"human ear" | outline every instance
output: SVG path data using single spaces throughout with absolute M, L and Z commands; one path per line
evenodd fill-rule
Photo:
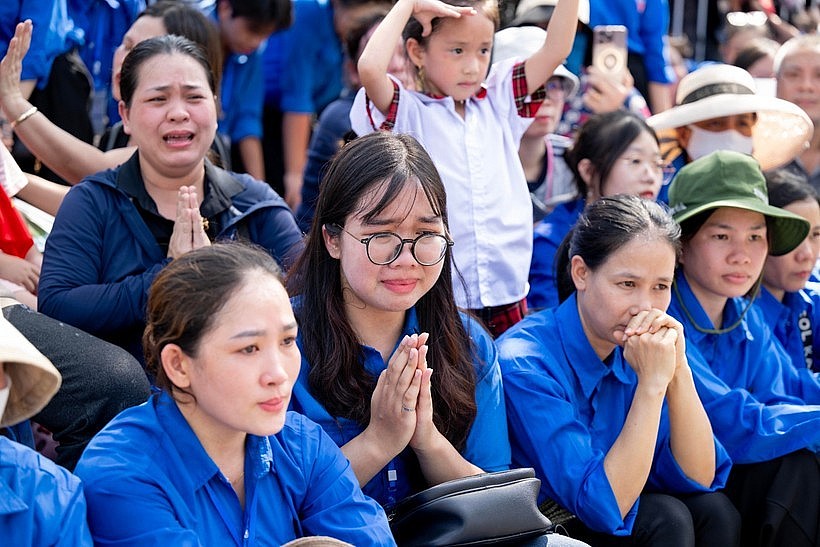
M 405 48 L 409 59 L 416 68 L 420 68 L 423 67 L 425 48 L 414 38 L 408 38 L 405 43 Z
M 574 285 L 577 291 L 584 291 L 588 282 L 590 271 L 582 257 L 578 255 L 574 255 L 571 259 L 570 264 L 570 274 Z
M 131 135 L 130 129 L 129 116 L 129 110 L 124 101 L 120 100 L 118 103 L 118 112 L 123 123 L 123 129 L 126 134 Z
M 186 389 L 190 387 L 190 372 L 191 362 L 189 358 L 177 344 L 168 344 L 160 351 L 160 357 L 161 365 L 166 375 L 172 384 L 178 388 L 182 389 Z
M 600 180 L 598 184 L 594 184 L 596 176 L 595 168 L 592 163 L 587 157 L 579 161 L 578 166 L 578 174 L 586 185 L 588 197 L 594 200 L 601 196 Z
M 338 260 L 340 258 L 339 239 L 339 233 L 332 233 L 328 230 L 327 225 L 322 225 L 322 231 L 323 241 L 328 252 L 331 257 Z
M 678 142 L 679 146 L 684 149 L 688 146 L 688 143 L 691 136 L 691 129 L 687 126 L 683 126 L 675 129 Z

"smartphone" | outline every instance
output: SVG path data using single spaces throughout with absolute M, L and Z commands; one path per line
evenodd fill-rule
M 592 65 L 604 73 L 620 79 L 627 69 L 627 30 L 625 26 L 619 25 L 594 26 L 593 33 L 592 56 Z

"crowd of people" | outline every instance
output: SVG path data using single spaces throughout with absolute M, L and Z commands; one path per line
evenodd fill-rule
M 604 0 L 521 0 L 508 6 L 491 0 L 129 0 L 13 0 L 0 9 L 0 358 L 0 538 L 14 545 L 309 545 L 396 545 L 389 523 L 407 497 L 452 480 L 516 468 L 532 468 L 541 485 L 534 503 L 554 523 L 532 546 L 820 546 L 820 37 L 816 7 L 757 0 L 728 2 L 721 59 L 697 62 L 668 34 L 672 6 L 665 0 L 621 4 Z M 626 29 L 622 66 L 611 72 L 595 60 L 601 25 Z

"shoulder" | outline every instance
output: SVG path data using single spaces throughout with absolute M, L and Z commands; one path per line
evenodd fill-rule
M 81 483 L 79 478 L 32 449 L 0 436 L 0 479 L 14 489 L 19 489 L 15 494 L 25 497 L 30 493 L 37 496 L 55 493 L 62 497 L 70 496 L 81 490 Z
M 536 359 L 541 360 L 546 354 L 552 354 L 555 349 L 561 347 L 555 317 L 555 308 L 550 308 L 529 315 L 512 327 L 496 340 L 501 366 L 506 371 L 514 368 L 513 363 L 531 363 Z

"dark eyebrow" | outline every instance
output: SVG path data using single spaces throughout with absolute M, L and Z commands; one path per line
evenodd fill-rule
M 380 218 L 377 217 L 362 223 L 370 226 L 387 226 L 400 224 L 401 220 Z M 416 221 L 423 224 L 433 224 L 441 222 L 441 215 L 435 215 L 416 218 Z
M 204 86 L 193 84 L 182 84 L 182 88 L 187 91 L 194 90 L 199 90 L 204 88 Z M 158 86 L 150 88 L 149 87 L 149 91 L 155 91 L 164 92 L 170 89 L 173 86 L 167 85 L 161 85 L 163 86 Z
M 247 331 L 242 331 L 230 337 L 230 339 L 248 338 L 253 337 L 263 336 L 265 334 L 265 330 L 245 330 Z

